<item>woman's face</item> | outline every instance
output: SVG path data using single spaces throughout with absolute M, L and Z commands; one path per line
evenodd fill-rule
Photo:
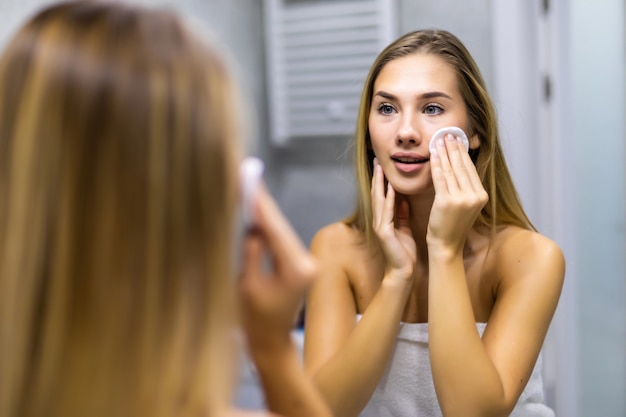
M 410 195 L 433 190 L 429 158 L 429 143 L 432 136 L 439 128 L 450 126 L 458 126 L 467 133 L 469 128 L 466 107 L 457 85 L 456 75 L 452 67 L 438 56 L 425 53 L 415 53 L 392 61 L 384 66 L 375 80 L 369 117 L 369 131 L 373 150 L 388 180 L 398 193 Z M 477 140 L 471 137 L 470 142 Z

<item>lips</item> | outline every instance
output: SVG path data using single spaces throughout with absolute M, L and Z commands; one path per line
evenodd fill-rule
M 399 157 L 392 157 L 391 159 L 397 162 L 409 164 L 414 164 L 423 163 L 429 161 L 429 158 L 419 158 Z
M 414 153 L 396 153 L 390 156 L 392 161 L 393 161 L 394 165 L 398 171 L 408 174 L 411 174 L 419 171 L 422 167 L 426 166 L 424 164 L 429 161 L 429 157 Z
M 430 158 L 426 156 L 421 155 L 412 153 L 396 153 L 391 156 L 392 160 L 399 163 L 412 164 L 416 164 L 428 162 Z

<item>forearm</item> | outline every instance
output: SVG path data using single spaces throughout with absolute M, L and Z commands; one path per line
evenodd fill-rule
M 260 376 L 269 410 L 286 417 L 324 417 L 332 415 L 322 396 L 314 385 L 310 377 L 304 372 L 295 343 L 291 342 L 280 349 L 274 349 L 270 351 L 251 349 L 251 354 Z
M 501 379 L 482 342 L 476 326 L 470 298 L 461 254 L 433 253 L 430 257 L 429 310 L 429 333 L 431 365 L 434 383 L 440 405 L 444 416 L 448 417 L 455 416 L 495 416 L 506 415 L 505 397 Z
M 343 347 L 325 364 L 316 372 L 314 377 L 316 384 L 327 400 L 334 414 L 338 416 L 357 416 L 365 406 L 376 388 L 383 373 L 396 340 L 399 325 L 409 292 L 405 286 L 383 280 L 380 288 L 368 306 L 359 323 L 354 329 Z

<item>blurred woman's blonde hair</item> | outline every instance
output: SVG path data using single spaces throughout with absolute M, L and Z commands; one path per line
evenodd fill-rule
M 234 299 L 232 278 L 232 235 L 237 188 L 238 135 L 233 118 L 235 89 L 220 54 L 189 31 L 181 20 L 170 12 L 111 3 L 78 1 L 53 5 L 39 12 L 12 38 L 0 60 L 0 417 L 192 416 L 215 415 L 229 403 L 232 387 Z
M 356 209 L 354 213 L 344 221 L 348 224 L 353 225 L 365 233 L 367 243 L 373 246 L 374 238 L 370 192 L 374 154 L 372 150 L 368 124 L 374 85 L 377 77 L 386 64 L 396 59 L 412 54 L 424 53 L 436 56 L 447 62 L 456 74 L 459 91 L 466 105 L 471 132 L 465 132 L 470 136 L 477 135 L 480 141 L 480 148 L 469 150 L 483 184 L 489 196 L 489 203 L 484 207 L 477 220 L 477 225 L 485 226 L 494 232 L 499 225 L 515 225 L 523 228 L 534 229 L 522 206 L 505 161 L 498 132 L 496 112 L 479 69 L 469 52 L 459 39 L 449 32 L 442 30 L 419 30 L 405 34 L 384 49 L 375 60 L 365 81 L 360 103 L 355 136 L 355 155 L 356 177 L 358 185 Z

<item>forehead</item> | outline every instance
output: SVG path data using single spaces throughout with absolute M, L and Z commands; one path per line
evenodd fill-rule
M 448 93 L 450 95 L 459 95 L 456 72 L 450 64 L 438 56 L 433 54 L 425 53 L 414 53 L 409 55 L 392 60 L 383 67 L 379 73 L 374 83 L 374 92 L 381 90 L 387 91 L 391 93 L 410 93 L 419 94 L 430 91 L 440 91 Z

